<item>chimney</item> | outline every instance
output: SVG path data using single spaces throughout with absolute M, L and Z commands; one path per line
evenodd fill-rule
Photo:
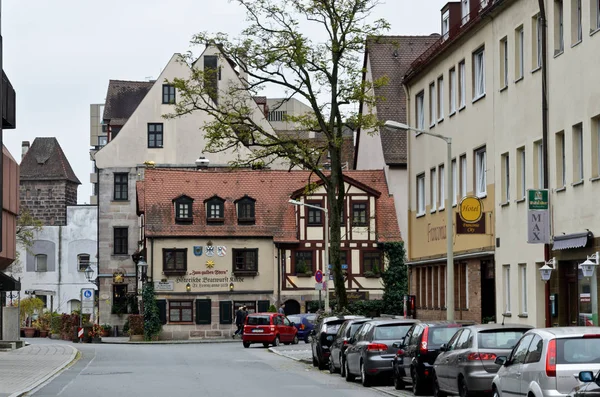
M 21 161 L 24 158 L 30 146 L 30 142 L 28 141 L 22 141 L 22 154 Z

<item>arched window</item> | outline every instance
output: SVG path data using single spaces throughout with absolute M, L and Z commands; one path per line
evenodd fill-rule
M 38 272 L 47 272 L 47 255 L 43 254 L 38 254 L 36 255 L 35 256 L 35 271 Z
M 78 270 L 82 272 L 86 270 L 90 263 L 90 255 L 88 254 L 82 253 L 84 254 L 80 254 L 77 256 L 78 262 Z

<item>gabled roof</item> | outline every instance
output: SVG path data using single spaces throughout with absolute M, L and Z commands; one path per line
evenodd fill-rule
M 137 182 L 138 213 L 144 213 L 146 235 L 150 237 L 190 237 L 201 236 L 212 237 L 225 236 L 273 238 L 274 242 L 281 243 L 287 242 L 291 243 L 298 242 L 296 226 L 295 207 L 288 202 L 294 191 L 302 188 L 316 178 L 310 171 L 246 170 L 220 171 L 202 171 L 161 169 L 146 169 L 144 181 Z M 347 171 L 348 183 L 355 181 L 361 186 L 369 186 L 372 191 L 380 194 L 376 201 L 376 224 L 379 242 L 401 240 L 393 199 L 389 193 L 383 170 L 370 170 L 368 171 Z M 172 199 L 184 194 L 194 199 L 193 224 L 179 225 L 175 223 Z M 256 200 L 255 225 L 238 225 L 236 214 L 235 201 L 246 195 Z M 207 225 L 205 208 L 202 202 L 216 195 L 225 199 L 224 214 L 225 221 L 222 225 Z
M 56 138 L 52 137 L 37 137 L 33 142 L 31 146 L 27 151 L 20 164 L 20 180 L 66 180 L 78 184 L 82 184 L 76 176 L 72 168 Z
M 109 80 L 109 84 L 106 96 L 104 111 L 103 120 L 110 120 L 110 125 L 124 125 L 127 120 L 132 114 L 153 85 L 155 81 L 133 81 Z
M 367 60 L 370 64 L 373 82 L 387 76 L 388 80 L 387 84 L 375 88 L 377 114 L 379 121 L 384 122 L 390 120 L 405 123 L 407 119 L 406 98 L 402 82 L 403 77 L 409 69 L 412 62 L 418 57 L 430 46 L 439 39 L 439 35 L 435 34 L 428 36 L 386 36 L 368 37 L 365 55 L 365 69 Z M 380 128 L 380 134 L 385 164 L 407 164 L 407 141 L 405 132 L 391 131 L 385 128 Z M 360 139 L 360 132 L 357 137 L 357 147 Z M 362 78 L 366 78 L 366 73 Z

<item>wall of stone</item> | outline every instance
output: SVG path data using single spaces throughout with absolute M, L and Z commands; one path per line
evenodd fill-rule
M 33 217 L 42 221 L 45 226 L 63 226 L 67 224 L 67 205 L 77 205 L 77 191 L 78 185 L 72 182 L 64 181 L 20 181 L 20 199 L 21 211 L 27 209 Z

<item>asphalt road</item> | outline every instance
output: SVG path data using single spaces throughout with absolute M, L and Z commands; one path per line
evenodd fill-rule
M 76 346 L 83 355 L 78 362 L 32 394 L 37 397 L 46 396 L 78 397 L 113 396 L 167 396 L 240 397 L 259 397 L 281 396 L 290 397 L 322 396 L 335 397 L 364 397 L 385 395 L 382 391 L 372 388 L 364 388 L 357 382 L 349 383 L 339 376 L 333 376 L 308 364 L 277 355 L 259 345 L 245 350 L 240 343 L 224 343 L 220 344 L 154 345 L 134 345 L 90 344 Z

